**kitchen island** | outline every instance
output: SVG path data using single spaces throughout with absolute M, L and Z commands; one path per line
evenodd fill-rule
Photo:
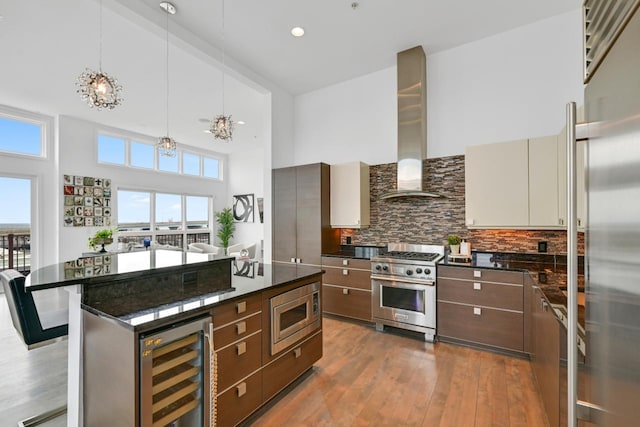
M 191 394 L 201 401 L 198 420 L 217 416 L 220 425 L 235 425 L 269 400 L 313 365 L 322 355 L 321 317 L 316 305 L 317 321 L 302 338 L 287 342 L 274 353 L 272 346 L 272 335 L 283 331 L 273 329 L 273 297 L 316 284 L 319 293 L 322 270 L 314 268 L 297 266 L 259 264 L 253 261 L 168 250 L 99 255 L 101 267 L 106 260 L 111 267 L 101 274 L 85 258 L 35 270 L 28 281 L 30 291 L 59 286 L 70 286 L 68 417 L 68 426 L 94 425 L 147 426 L 141 401 L 146 398 L 141 381 L 146 350 L 152 351 L 157 339 L 147 350 L 144 338 L 165 331 L 177 330 L 187 323 L 211 318 L 209 331 L 203 327 L 198 344 L 191 343 L 188 352 L 199 350 L 206 354 L 211 369 L 200 368 L 199 381 L 205 386 Z M 152 422 L 165 414 L 158 412 Z M 156 411 L 154 400 L 151 411 Z

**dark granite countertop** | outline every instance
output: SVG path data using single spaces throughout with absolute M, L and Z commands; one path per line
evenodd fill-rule
M 107 260 L 112 267 L 102 274 L 96 274 L 95 265 L 85 264 L 84 258 L 38 269 L 27 277 L 30 291 L 79 284 L 83 309 L 99 316 L 106 317 L 131 330 L 138 331 L 205 313 L 216 304 L 266 289 L 279 286 L 322 273 L 321 269 L 302 266 L 275 264 L 263 264 L 250 260 L 238 260 L 227 257 L 213 257 L 209 255 L 177 251 L 155 250 L 156 251 L 101 255 L 100 264 Z M 64 271 L 73 268 L 74 274 Z M 77 267 L 70 267 L 74 262 Z
M 454 266 L 474 268 L 487 268 L 503 270 L 522 271 L 528 272 L 535 285 L 540 288 L 548 302 L 555 308 L 558 319 L 565 324 L 558 310 L 566 317 L 567 309 L 567 266 L 566 255 L 532 254 L 528 254 L 493 252 L 479 252 L 473 251 L 471 259 L 467 262 L 453 262 L 446 256 L 440 264 Z M 578 260 L 578 292 L 584 292 L 585 281 L 584 274 L 584 257 L 580 256 Z M 585 310 L 584 305 L 578 304 L 578 312 L 579 324 L 584 329 L 585 319 Z
M 341 245 L 340 250 L 335 252 L 327 253 L 323 253 L 322 256 L 333 257 L 349 258 L 356 259 L 369 259 L 380 254 L 384 254 L 387 250 L 387 246 L 379 246 L 367 245 L 363 246 L 355 245 Z
M 214 260 L 230 259 L 230 257 L 168 249 L 151 249 L 146 251 L 114 253 L 108 252 L 84 256 L 77 259 L 47 266 L 34 270 L 27 276 L 25 285 L 28 290 L 32 291 L 69 285 L 98 283 L 102 283 L 113 278 L 126 279 L 142 276 L 156 270 L 171 271 L 171 269 L 180 269 L 186 266 L 194 266 Z
M 126 309 L 128 305 L 135 307 L 139 296 L 135 296 L 136 300 L 129 301 L 127 297 L 98 304 L 83 304 L 84 309 L 95 314 L 111 318 L 131 329 L 138 330 L 143 328 L 147 329 L 157 324 L 166 323 L 173 318 L 184 317 L 185 312 L 197 315 L 201 312 L 205 312 L 219 303 L 274 287 L 280 286 L 314 275 L 323 273 L 321 269 L 301 266 L 278 264 L 260 264 L 256 262 L 249 262 L 254 273 L 243 276 L 235 274 L 248 270 L 242 266 L 231 277 L 231 288 L 204 293 L 195 297 L 181 299 L 178 292 L 174 302 L 147 309 L 130 312 Z

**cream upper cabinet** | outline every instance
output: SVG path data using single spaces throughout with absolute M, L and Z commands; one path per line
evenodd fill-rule
M 370 197 L 369 174 L 369 166 L 361 162 L 352 162 L 350 163 L 340 164 L 331 166 L 331 189 L 330 194 L 331 204 L 331 226 L 334 228 L 356 228 L 365 227 L 370 225 Z
M 523 227 L 529 224 L 528 163 L 528 139 L 477 146 L 467 146 L 465 154 L 465 182 L 466 190 L 465 194 L 466 222 L 468 227 L 500 228 L 505 227 Z
M 558 165 L 559 161 L 558 136 L 554 135 L 544 137 L 529 139 L 528 150 L 529 184 L 529 220 L 528 225 L 533 228 L 562 227 L 564 223 L 559 214 L 560 199 L 559 194 L 559 180 L 560 174 Z

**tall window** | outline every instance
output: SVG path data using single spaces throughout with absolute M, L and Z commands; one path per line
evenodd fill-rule
M 25 273 L 31 270 L 31 180 L 29 179 L 0 176 L 0 200 L 11 201 L 9 209 L 0 209 L 0 253 L 0 270 L 12 268 Z
M 44 150 L 44 123 L 38 123 L 34 121 L 21 120 L 0 116 L 0 151 L 20 154 L 32 156 L 43 156 Z
M 119 242 L 132 246 L 143 246 L 145 237 L 159 245 L 166 245 L 186 249 L 189 243 L 199 242 L 210 243 L 211 238 L 212 222 L 210 211 L 211 198 L 200 196 L 124 190 L 118 190 L 118 220 Z

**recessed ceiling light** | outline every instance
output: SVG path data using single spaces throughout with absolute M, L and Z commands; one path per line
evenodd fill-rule
M 294 27 L 293 29 L 292 27 L 291 34 L 295 37 L 301 37 L 303 36 L 305 32 L 303 28 L 299 27 Z
M 239 125 L 243 125 L 247 123 L 244 121 L 238 121 L 237 124 Z

